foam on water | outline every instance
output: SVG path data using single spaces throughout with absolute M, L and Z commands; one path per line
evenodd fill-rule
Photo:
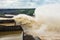
M 35 17 L 33 17 L 26 15 L 24 16 L 23 14 L 21 17 L 21 15 L 13 17 L 16 22 L 21 25 L 25 33 L 30 35 L 37 36 L 43 39 L 44 38 L 48 40 L 53 40 L 55 38 L 56 39 L 54 35 L 60 34 L 60 4 L 49 4 L 47 5 L 43 5 L 37 8 L 36 7 L 35 13 Z M 46 36 L 47 36 L 47 37 L 46 38 Z

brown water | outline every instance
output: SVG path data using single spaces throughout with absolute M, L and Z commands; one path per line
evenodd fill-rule
M 23 40 L 23 32 L 19 31 L 13 31 L 9 32 L 0 32 L 0 40 Z

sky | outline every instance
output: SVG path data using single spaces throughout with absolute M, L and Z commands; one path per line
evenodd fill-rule
M 35 8 L 42 5 L 48 4 L 59 3 L 60 5 L 60 0 L 0 0 L 0 9 L 4 8 L 2 9 L 11 8 Z

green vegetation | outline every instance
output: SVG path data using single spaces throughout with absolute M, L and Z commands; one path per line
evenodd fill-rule
M 36 9 L 0 9 L 0 16 L 3 16 L 5 14 L 11 14 L 15 15 L 20 14 L 26 14 L 32 16 L 33 16 L 34 10 Z
M 17 10 L 18 15 L 19 13 L 22 14 L 26 14 L 32 16 L 33 16 L 34 10 L 36 9 L 19 9 L 21 10 Z

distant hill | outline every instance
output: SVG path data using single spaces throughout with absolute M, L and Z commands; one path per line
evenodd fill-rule
M 10 14 L 16 15 L 19 14 L 24 14 L 31 15 L 32 16 L 34 12 L 35 9 L 34 8 L 32 9 L 0 9 L 0 17 L 1 15 Z

